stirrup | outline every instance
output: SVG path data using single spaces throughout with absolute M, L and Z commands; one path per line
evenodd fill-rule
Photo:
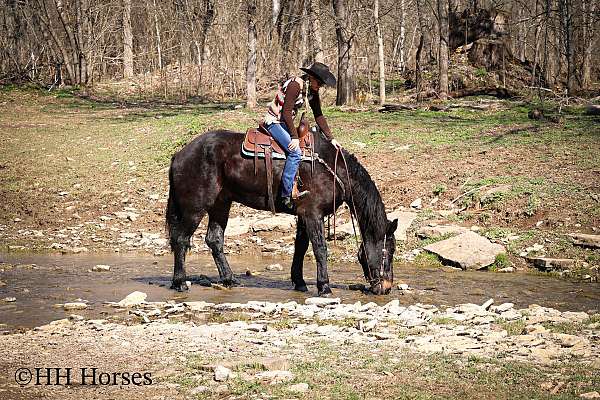
M 299 192 L 300 191 L 296 191 L 294 194 L 293 192 L 292 198 L 293 200 L 297 200 L 302 198 L 309 194 L 311 192 L 307 190 L 306 190 Z

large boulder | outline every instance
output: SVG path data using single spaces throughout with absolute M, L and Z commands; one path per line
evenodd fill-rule
M 502 245 L 491 243 L 488 239 L 473 232 L 467 231 L 457 236 L 426 246 L 424 249 L 439 256 L 443 262 L 460 268 L 464 270 L 469 269 L 482 269 L 494 263 L 497 255 L 505 253 L 505 249 Z

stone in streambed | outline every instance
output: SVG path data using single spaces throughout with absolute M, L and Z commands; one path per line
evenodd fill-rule
M 425 247 L 426 250 L 437 255 L 444 261 L 454 266 L 457 266 L 464 270 L 471 269 L 482 269 L 494 263 L 497 255 L 505 253 L 504 247 L 498 244 L 491 243 L 488 239 L 470 231 L 464 233 L 446 240 L 434 243 Z

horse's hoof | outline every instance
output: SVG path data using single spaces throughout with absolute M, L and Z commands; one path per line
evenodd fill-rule
M 231 287 L 240 285 L 241 281 L 234 277 L 232 277 L 228 279 L 224 279 L 220 282 L 226 287 Z
M 172 282 L 170 289 L 175 290 L 179 292 L 187 291 L 189 289 L 188 285 L 184 282 Z
M 301 285 L 296 285 L 294 286 L 294 290 L 301 292 L 308 292 L 308 289 L 306 285 L 304 284 L 299 284 Z
M 324 285 L 318 292 L 318 296 L 321 297 L 330 297 L 332 294 L 332 292 L 329 286 L 330 285 Z

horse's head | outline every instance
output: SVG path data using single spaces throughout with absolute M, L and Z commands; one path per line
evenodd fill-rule
M 383 238 L 376 240 L 367 238 L 363 238 L 363 243 L 359 246 L 358 258 L 363 270 L 366 279 L 370 285 L 370 290 L 375 294 L 381 295 L 389 293 L 392 287 L 393 281 L 393 257 L 395 250 L 395 239 L 394 232 L 396 231 L 398 222 L 396 218 L 394 221 L 386 221 L 386 231 Z

